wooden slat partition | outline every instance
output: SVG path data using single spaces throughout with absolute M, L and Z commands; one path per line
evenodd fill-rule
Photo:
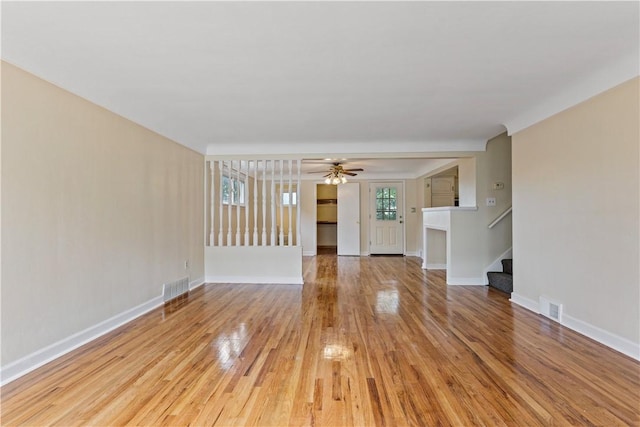
M 274 246 L 278 245 L 297 246 L 301 243 L 300 217 L 301 213 L 297 205 L 300 199 L 301 177 L 301 159 L 225 159 L 208 160 L 210 175 L 208 212 L 209 224 L 208 246 Z M 288 198 L 288 206 L 284 204 Z M 225 181 L 228 186 L 225 190 Z

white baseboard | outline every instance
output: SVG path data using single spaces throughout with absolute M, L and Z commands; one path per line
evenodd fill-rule
M 537 314 L 539 314 L 539 304 L 538 302 L 528 298 L 520 295 L 515 292 L 512 292 L 510 300 L 512 302 Z
M 434 270 L 446 270 L 447 266 L 446 264 L 425 264 L 427 265 L 422 268 L 425 269 L 425 268 L 429 270 L 433 269 Z
M 317 254 L 317 252 L 315 251 L 303 251 L 303 256 L 316 256 Z
M 406 253 L 405 251 L 405 256 L 419 257 L 420 256 L 419 252 L 413 251 L 409 252 L 408 250 Z
M 472 277 L 467 278 L 463 277 L 447 277 L 447 285 L 451 285 L 478 286 L 486 286 L 482 278 Z
M 7 365 L 0 368 L 0 385 L 4 385 L 36 369 L 109 332 L 164 304 L 162 296 L 158 296 L 153 299 L 119 314 L 77 333 L 41 349 Z
M 244 284 L 286 284 L 299 285 L 304 284 L 303 277 L 297 277 L 254 276 L 206 276 L 206 283 L 221 283 Z
M 608 347 L 632 358 L 640 361 L 640 344 L 619 336 L 564 313 L 560 324 L 600 343 Z M 512 293 L 510 301 L 539 315 L 539 308 L 537 302 L 528 298 Z
M 636 343 L 612 333 L 573 317 L 565 313 L 561 324 L 579 333 L 605 345 L 636 360 L 640 361 L 640 344 Z
M 360 256 L 370 256 L 370 253 L 368 252 L 361 252 Z
M 189 290 L 193 290 L 201 286 L 205 283 L 204 277 L 201 277 L 189 283 Z

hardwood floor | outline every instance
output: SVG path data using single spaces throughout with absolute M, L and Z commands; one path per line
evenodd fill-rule
M 411 425 L 601 425 L 640 425 L 640 364 L 553 322 L 509 303 L 506 295 L 486 287 L 445 286 L 444 271 L 422 271 L 417 258 L 385 257 L 341 257 L 322 255 L 305 259 L 305 285 L 207 285 L 1 388 L 3 425 L 304 425 L 328 426 Z

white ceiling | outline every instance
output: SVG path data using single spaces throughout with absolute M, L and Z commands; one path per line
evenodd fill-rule
M 639 2 L 269 2 L 142 2 L 2 2 L 2 58 L 32 73 L 204 154 L 342 153 L 415 153 L 483 150 L 486 140 L 508 129 L 512 133 L 638 74 Z

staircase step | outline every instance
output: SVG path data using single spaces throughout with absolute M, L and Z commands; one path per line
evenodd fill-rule
M 504 259 L 500 262 L 502 262 L 503 270 L 504 273 L 513 274 L 513 260 L 511 259 Z
M 487 275 L 490 286 L 503 292 L 510 293 L 513 291 L 513 276 L 510 274 L 502 272 L 488 272 Z

